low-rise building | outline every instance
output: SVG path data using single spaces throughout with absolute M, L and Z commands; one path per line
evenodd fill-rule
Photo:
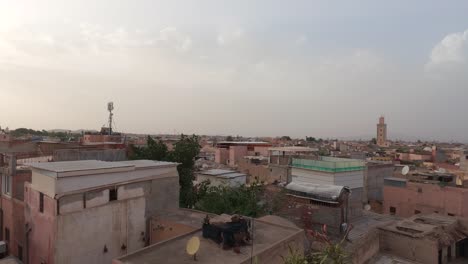
M 351 192 L 348 187 L 333 185 L 329 185 L 306 183 L 301 183 L 291 182 L 286 187 L 289 198 L 289 206 L 295 207 L 306 206 L 307 210 L 310 211 L 310 222 L 306 228 L 314 228 L 319 229 L 326 224 L 330 232 L 334 234 L 338 234 L 344 232 L 349 221 L 348 216 L 348 206 L 349 196 Z
M 167 240 L 161 241 L 143 249 L 115 259 L 111 263 L 119 264 L 162 263 L 171 264 L 194 263 L 194 258 L 186 253 L 186 247 L 189 240 L 194 237 L 198 237 L 200 241 L 199 251 L 196 254 L 196 263 L 205 264 L 216 264 L 220 263 L 229 264 L 238 264 L 259 263 L 280 264 L 284 263 L 283 257 L 288 256 L 290 248 L 299 252 L 304 252 L 304 231 L 291 223 L 281 218 L 274 216 L 267 216 L 256 219 L 249 219 L 251 222 L 249 230 L 252 239 L 251 243 L 239 248 L 239 254 L 231 250 L 224 250 L 220 245 L 208 238 L 204 238 L 202 230 L 203 219 L 206 215 L 204 213 L 184 210 L 180 210 L 182 214 L 179 218 L 172 214 L 169 219 L 163 216 L 159 218 L 166 219 L 162 225 L 165 227 L 173 227 L 173 232 L 178 234 Z M 228 221 L 232 218 L 227 215 L 223 215 L 212 218 L 212 222 L 223 222 Z M 193 230 L 193 220 L 197 218 L 197 213 L 199 221 L 197 229 Z
M 436 213 L 444 215 L 453 216 L 468 217 L 468 206 L 465 204 L 468 199 L 468 189 L 459 187 L 456 187 L 456 176 L 444 174 L 424 174 L 412 175 L 405 179 L 401 178 L 386 178 L 384 184 L 384 213 L 391 214 L 403 217 L 407 217 L 421 213 Z
M 38 163 L 29 164 L 32 170 L 32 182 L 25 185 L 25 232 L 26 242 L 25 249 L 27 262 L 31 264 L 78 263 L 111 263 L 112 259 L 144 247 L 148 242 L 150 216 L 161 210 L 178 207 L 179 184 L 176 163 L 149 161 L 144 160 L 132 161 L 110 162 L 88 160 L 86 161 L 77 161 Z
M 366 199 L 364 199 L 364 179 L 365 163 L 361 160 L 356 160 L 321 156 L 317 160 L 294 159 L 293 158 L 291 175 L 293 183 L 299 183 L 297 184 L 308 183 L 322 185 L 335 185 L 348 187 L 351 191 L 348 207 L 349 207 L 348 217 L 352 218 L 360 215 Z
M 216 169 L 209 170 L 203 171 L 198 172 L 196 177 L 198 184 L 205 181 L 209 181 L 212 186 L 238 187 L 246 184 L 246 180 L 247 176 L 246 174 L 237 172 L 232 170 Z
M 228 165 L 233 167 L 237 166 L 237 163 L 246 156 L 268 156 L 268 150 L 271 146 L 271 144 L 267 142 L 240 142 L 228 141 L 218 142 L 216 146 L 217 147 L 215 155 L 215 162 Z

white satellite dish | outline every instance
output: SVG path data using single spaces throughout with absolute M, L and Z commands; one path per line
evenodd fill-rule
M 447 172 L 446 169 L 442 168 L 439 168 L 438 172 L 439 170 L 439 173 L 446 173 Z
M 401 173 L 403 174 L 401 175 L 407 175 L 408 174 L 410 169 L 409 168 L 408 166 L 404 166 L 402 169 Z
M 371 205 L 370 204 L 366 204 L 364 207 L 364 208 L 366 211 L 370 211 L 371 209 Z
M 193 258 L 195 261 L 197 260 L 196 255 L 199 250 L 200 246 L 200 240 L 197 236 L 193 236 L 188 242 L 186 246 L 186 252 L 191 256 L 193 256 Z

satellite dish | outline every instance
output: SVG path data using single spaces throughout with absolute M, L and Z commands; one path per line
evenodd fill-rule
M 193 256 L 194 260 L 196 260 L 196 255 L 199 250 L 200 246 L 200 240 L 198 237 L 194 236 L 188 242 L 186 247 L 186 251 L 189 255 Z
M 370 204 L 366 204 L 364 207 L 364 208 L 366 211 L 370 211 L 371 209 L 371 205 Z
M 408 166 L 404 166 L 402 169 L 401 173 L 403 174 L 401 175 L 407 175 L 408 174 L 410 169 L 409 168 Z
M 446 169 L 442 168 L 439 168 L 439 172 L 442 173 L 446 173 Z

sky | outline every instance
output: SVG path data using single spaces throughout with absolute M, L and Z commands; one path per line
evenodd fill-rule
M 119 0 L 81 1 L 15 1 L 0 0 L 0 126 L 12 128 L 25 127 L 37 129 L 99 129 L 107 120 L 107 102 L 113 101 L 115 106 L 114 117 L 117 130 L 132 133 L 176 133 L 220 135 L 315 137 L 333 138 L 374 136 L 379 115 L 385 115 L 390 139 L 417 138 L 435 140 L 468 142 L 468 25 L 468 1 L 399 1 L 325 1 L 235 0 L 163 1 L 153 0 L 123 1 Z

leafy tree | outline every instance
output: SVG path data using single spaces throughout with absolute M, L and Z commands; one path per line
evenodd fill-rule
M 372 144 L 377 144 L 377 142 L 376 138 L 372 138 L 371 140 Z
M 263 214 L 265 210 L 264 206 L 261 204 L 261 200 L 264 190 L 263 186 L 256 183 L 254 183 L 250 186 L 231 187 L 223 186 L 211 186 L 206 181 L 199 186 L 197 194 L 197 202 L 195 206 L 196 209 L 212 213 L 219 214 L 225 213 L 230 214 L 237 214 L 255 217 Z
M 306 141 L 309 142 L 316 142 L 317 141 L 315 137 L 310 137 L 306 136 Z
M 228 135 L 230 136 L 227 136 L 225 140 L 228 141 L 233 141 L 234 140 L 232 136 Z
M 281 140 L 291 141 L 292 140 L 290 136 L 283 136 L 282 135 Z
M 182 134 L 180 139 L 176 142 L 172 151 L 169 151 L 166 145 L 159 139 L 155 140 L 148 135 L 147 146 L 143 147 L 133 147 L 133 153 L 130 158 L 133 159 L 141 159 L 158 160 L 176 162 L 180 164 L 177 167 L 179 175 L 180 195 L 179 203 L 181 207 L 185 207 L 189 208 L 193 207 L 196 201 L 196 197 L 193 188 L 195 158 L 199 153 L 200 149 L 199 140 L 196 135 L 188 136 Z
M 130 158 L 133 159 L 143 159 L 156 160 L 160 160 L 162 161 L 167 160 L 168 153 L 168 149 L 165 143 L 160 140 L 161 139 L 154 140 L 151 136 L 147 136 L 147 146 L 145 147 L 137 147 L 133 146 L 134 155 Z

